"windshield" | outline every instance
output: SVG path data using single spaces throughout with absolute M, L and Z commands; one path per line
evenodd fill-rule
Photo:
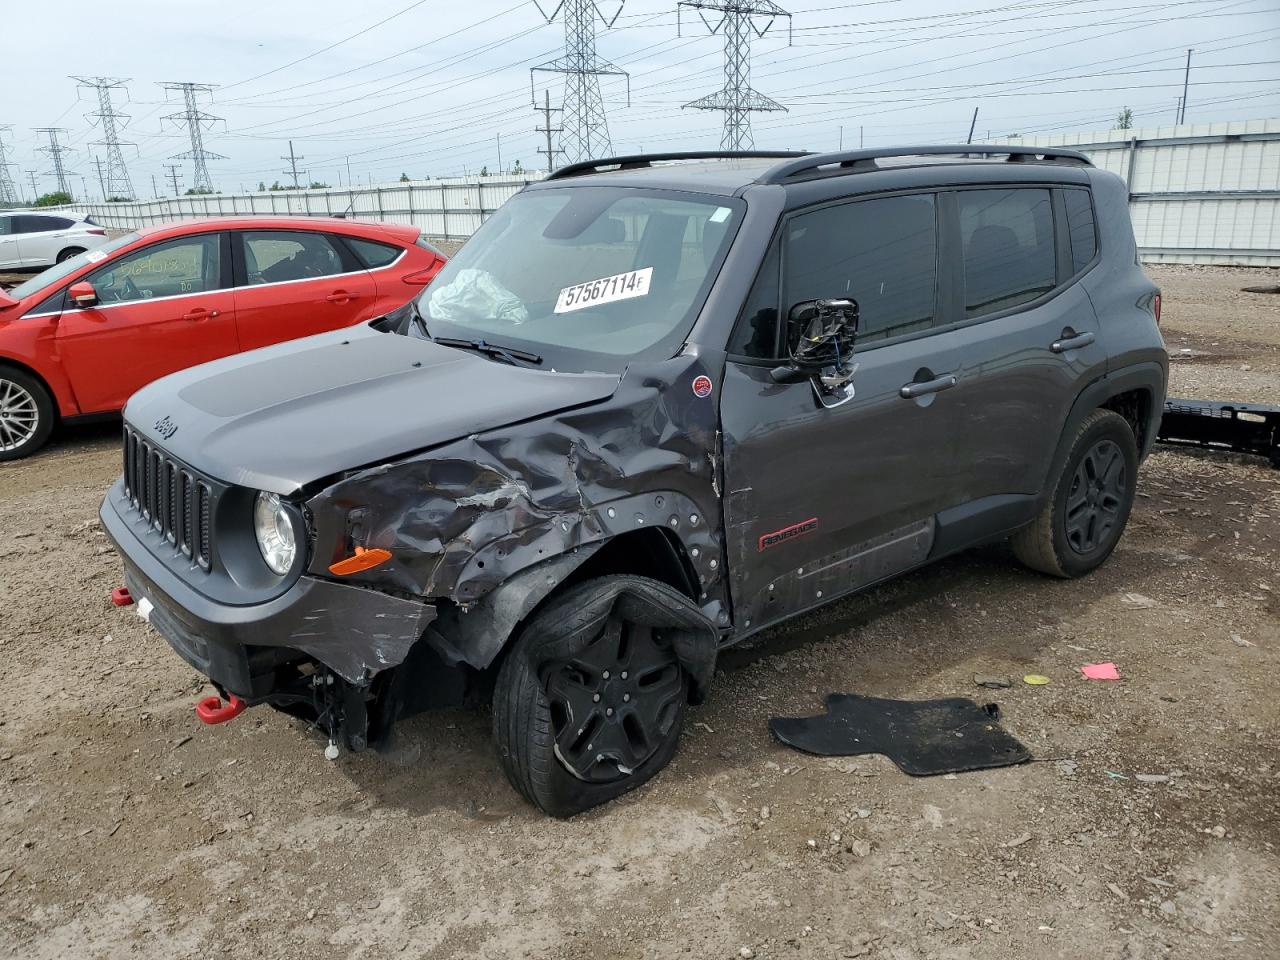
M 743 204 L 737 199 L 612 187 L 574 187 L 562 189 L 535 189 L 514 196 L 477 231 L 416 302 L 432 337 L 477 340 L 544 356 L 544 368 L 620 372 L 633 358 L 664 359 L 677 353 L 701 305 L 741 215 Z
M 9 295 L 17 301 L 54 285 L 88 264 L 100 262 L 106 256 L 140 239 L 137 232 L 124 235 L 96 248 L 69 258 L 36 275 L 9 291 Z

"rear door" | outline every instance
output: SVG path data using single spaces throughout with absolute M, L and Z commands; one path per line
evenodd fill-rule
M 1088 190 L 1045 186 L 1009 186 L 959 190 L 947 196 L 948 226 L 962 255 L 956 282 L 957 311 L 964 319 L 965 344 L 958 372 L 962 388 L 956 391 L 960 426 L 956 484 L 967 502 L 1007 495 L 1039 495 L 1070 408 L 1085 385 L 1104 373 L 1107 355 L 1093 306 L 1082 285 L 1074 281 L 1095 259 L 1094 228 Z M 1074 256 L 1064 194 L 1070 194 L 1077 223 Z
M 20 265 L 20 259 L 17 236 L 12 232 L 14 217 L 0 215 L 0 268 L 14 268 Z
M 235 293 L 237 322 L 242 349 L 250 349 L 348 326 L 369 315 L 376 299 L 376 282 L 340 240 L 318 231 L 292 230 L 248 230 L 235 232 L 237 285 Z
M 941 332 L 939 239 L 936 195 L 925 193 L 845 202 L 794 215 L 784 222 L 779 247 L 767 261 L 733 337 L 720 403 L 725 458 L 728 547 L 736 618 L 753 629 L 923 562 L 931 547 L 934 514 L 955 503 L 953 450 L 958 421 L 951 376 L 958 354 L 956 337 Z M 833 406 L 823 405 L 810 381 L 779 385 L 769 374 L 785 354 L 777 322 L 794 304 L 818 298 L 854 298 L 861 312 L 852 398 Z
M 68 230 L 74 223 L 72 219 L 52 215 L 20 214 L 14 217 L 14 229 L 18 236 L 18 245 L 21 264 L 28 267 L 46 266 L 54 263 L 63 246 Z
M 94 286 L 100 300 L 95 307 L 80 309 L 69 303 L 57 325 L 58 348 L 83 413 L 120 409 L 132 393 L 161 376 L 239 351 L 235 319 L 234 293 L 230 289 L 229 241 L 226 233 L 212 232 L 168 240 L 124 253 L 84 278 Z

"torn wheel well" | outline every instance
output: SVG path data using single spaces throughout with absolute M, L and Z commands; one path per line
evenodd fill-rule
M 1115 395 L 1102 404 L 1101 408 L 1116 412 L 1128 422 L 1133 432 L 1139 450 L 1145 450 L 1148 438 L 1146 435 L 1150 421 L 1152 400 L 1149 391 L 1142 389 L 1136 389 Z
M 674 536 L 664 529 L 656 527 L 647 527 L 615 536 L 576 570 L 557 591 L 586 580 L 612 575 L 625 574 L 649 578 L 668 585 L 692 599 L 698 598 L 697 577 L 683 547 Z

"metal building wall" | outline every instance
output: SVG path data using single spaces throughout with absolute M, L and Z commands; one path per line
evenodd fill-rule
M 1258 120 L 1209 124 L 1192 124 L 1113 131 L 999 139 L 986 142 L 1065 147 L 1081 150 L 1096 166 L 1119 175 L 1129 186 L 1131 215 L 1142 258 L 1150 262 L 1280 266 L 1280 120 Z

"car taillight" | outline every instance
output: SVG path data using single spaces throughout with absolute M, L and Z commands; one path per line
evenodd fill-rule
M 1154 297 L 1153 303 L 1154 317 L 1157 324 L 1159 326 L 1161 318 L 1161 296 L 1158 292 Z
M 86 233 L 97 236 L 106 236 L 107 234 L 106 229 L 97 228 L 92 229 L 88 229 Z

